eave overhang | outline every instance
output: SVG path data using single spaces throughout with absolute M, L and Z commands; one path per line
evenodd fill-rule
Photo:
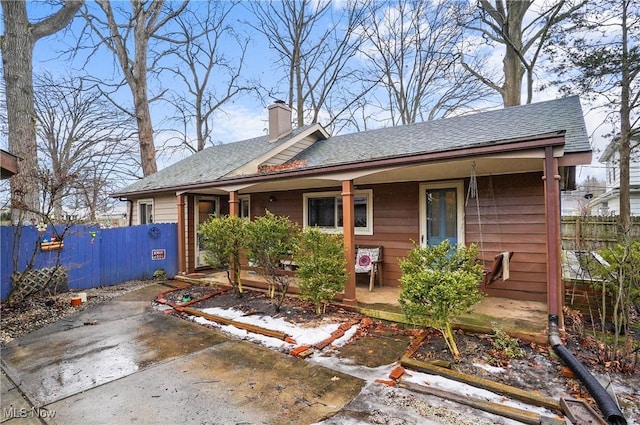
M 18 158 L 14 155 L 4 150 L 0 150 L 0 160 L 1 178 L 5 179 L 9 178 L 14 175 L 18 173 Z
M 369 170 L 386 169 L 423 164 L 443 162 L 491 156 L 500 157 L 508 157 L 512 154 L 516 154 L 526 152 L 527 156 L 535 158 L 544 158 L 544 148 L 549 147 L 554 147 L 554 156 L 561 158 L 565 155 L 563 148 L 565 141 L 564 132 L 555 132 L 550 134 L 538 135 L 534 138 L 511 140 L 495 141 L 490 144 L 421 154 L 403 155 L 353 163 L 343 163 L 326 166 L 310 167 L 286 170 L 270 173 L 228 177 L 211 182 L 169 187 L 131 193 L 114 193 L 112 197 L 127 197 L 134 198 L 168 192 L 185 193 L 205 189 L 220 190 L 224 192 L 235 190 L 240 190 L 256 184 L 273 181 L 297 178 L 318 178 L 325 175 L 340 174 L 349 174 L 354 175 L 358 172 Z

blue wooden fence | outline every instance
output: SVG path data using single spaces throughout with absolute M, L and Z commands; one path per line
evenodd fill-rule
M 73 226 L 65 230 L 63 248 L 46 251 L 38 250 L 35 262 L 35 268 L 51 267 L 59 263 L 68 269 L 69 289 L 86 289 L 106 285 L 113 285 L 135 279 L 151 278 L 156 270 L 163 268 L 170 278 L 177 273 L 178 256 L 177 247 L 177 224 L 150 224 L 140 226 L 106 229 L 102 229 L 96 226 Z M 32 255 L 35 245 L 55 234 L 51 227 L 41 233 L 33 226 L 26 226 L 21 229 L 22 234 L 17 240 L 17 246 L 14 246 L 16 228 L 9 226 L 0 226 L 0 245 L 1 249 L 0 268 L 0 298 L 6 300 L 11 291 L 11 276 L 14 265 L 14 259 L 18 258 L 18 270 L 23 271 Z

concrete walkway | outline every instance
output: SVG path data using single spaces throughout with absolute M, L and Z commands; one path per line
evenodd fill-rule
M 220 424 L 224 423 L 265 424 L 315 423 L 338 411 L 358 395 L 365 384 L 363 380 L 250 343 L 232 339 L 199 325 L 153 310 L 150 301 L 167 287 L 152 285 L 81 312 L 13 341 L 2 350 L 1 422 L 8 425 L 31 424 Z

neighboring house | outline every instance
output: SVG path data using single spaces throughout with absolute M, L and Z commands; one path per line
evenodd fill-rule
M 593 199 L 605 192 L 605 182 L 596 180 L 595 178 L 587 178 L 587 180 L 580 183 L 576 189 L 577 190 L 564 191 L 562 192 L 561 201 L 561 216 L 584 216 L 591 215 L 591 209 L 590 204 Z
M 349 270 L 354 270 L 355 244 L 383 246 L 383 285 L 399 286 L 400 271 L 398 259 L 406 256 L 414 244 L 436 244 L 446 238 L 457 244 L 478 243 L 485 266 L 491 265 L 496 255 L 508 251 L 513 252 L 508 280 L 497 280 L 485 289 L 490 296 L 549 302 L 549 312 L 557 314 L 562 305 L 560 274 L 560 192 L 561 188 L 574 189 L 575 165 L 591 163 L 591 151 L 579 98 L 575 96 L 546 102 L 439 120 L 331 137 L 319 123 L 292 130 L 290 111 L 282 102 L 269 106 L 269 135 L 210 147 L 137 182 L 114 195 L 132 201 L 133 224 L 149 222 L 177 222 L 179 229 L 180 272 L 191 272 L 205 265 L 197 241 L 197 227 L 212 214 L 230 214 L 253 218 L 268 210 L 278 215 L 285 215 L 304 226 L 319 226 L 327 231 L 344 234 Z M 356 278 L 352 272 L 347 283 L 343 303 L 356 303 Z M 470 183 L 477 183 L 478 198 L 469 190 Z
M 598 162 L 606 164 L 606 192 L 592 199 L 589 205 L 592 215 L 614 216 L 619 214 L 620 208 L 620 155 L 618 147 L 620 141 L 617 138 L 608 144 Z M 630 212 L 632 216 L 640 216 L 640 149 L 636 149 L 631 152 L 630 161 Z M 637 138 L 631 142 L 637 144 L 640 140 Z
M 0 149 L 0 167 L 1 175 L 0 173 L 2 179 L 7 179 L 14 175 L 18 173 L 18 158 L 12 154 L 4 150 Z

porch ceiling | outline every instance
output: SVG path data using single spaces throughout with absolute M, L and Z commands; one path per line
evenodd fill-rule
M 282 178 L 246 184 L 237 184 L 212 188 L 201 188 L 187 191 L 191 193 L 222 195 L 236 189 L 240 194 L 260 192 L 267 192 L 302 189 L 320 189 L 330 187 L 337 187 L 345 180 L 353 180 L 355 185 L 362 185 L 416 181 L 429 181 L 461 179 L 470 177 L 474 162 L 476 165 L 476 172 L 477 176 L 488 175 L 510 174 L 526 172 L 542 171 L 543 167 L 542 159 L 531 155 L 512 155 L 498 156 L 494 155 L 469 159 L 459 159 L 446 161 L 371 169 L 363 169 L 351 171 L 347 170 L 339 172 L 310 177 Z
M 340 186 L 342 181 L 352 179 L 355 185 L 362 185 L 416 181 L 452 180 L 470 177 L 474 161 L 476 165 L 476 174 L 480 176 L 484 175 L 511 174 L 525 172 L 542 171 L 543 167 L 542 160 L 537 158 L 493 158 L 477 158 L 473 160 L 459 160 L 435 163 L 367 170 L 349 171 L 323 176 L 261 182 L 239 190 L 240 193 L 260 192 L 303 189 L 319 189 L 332 186 Z

